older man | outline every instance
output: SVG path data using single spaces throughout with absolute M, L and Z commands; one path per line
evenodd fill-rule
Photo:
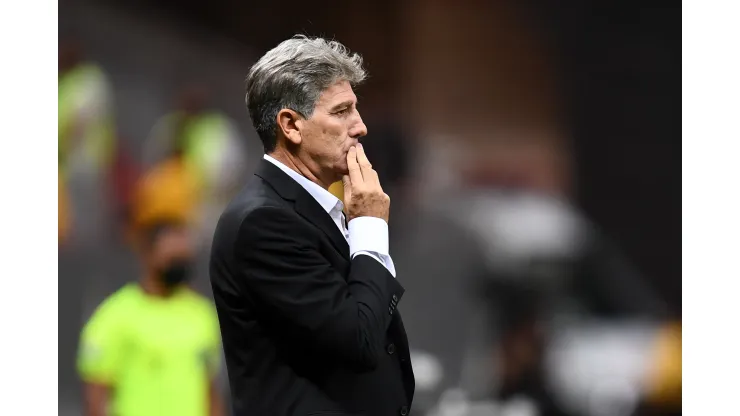
M 247 78 L 247 107 L 266 154 L 256 174 L 224 212 L 215 231 L 210 266 L 212 286 L 219 316 L 235 415 L 408 415 L 415 385 L 406 335 L 397 307 L 405 291 L 395 276 L 395 268 L 388 251 L 388 219 L 390 202 L 358 140 L 368 133 L 358 111 L 354 87 L 367 77 L 359 55 L 350 53 L 339 42 L 297 36 L 268 51 L 251 69 Z M 344 185 L 344 203 L 328 192 L 329 185 L 342 179 Z

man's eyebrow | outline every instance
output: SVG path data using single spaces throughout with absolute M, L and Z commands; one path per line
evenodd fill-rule
M 345 107 L 349 107 L 354 106 L 355 102 L 351 100 L 348 100 L 337 104 L 332 107 L 331 106 L 330 112 L 338 111 L 339 110 Z

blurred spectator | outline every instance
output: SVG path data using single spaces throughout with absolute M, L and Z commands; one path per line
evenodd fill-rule
M 112 106 L 112 89 L 102 68 L 95 63 L 85 60 L 81 47 L 73 38 L 61 42 L 59 48 L 58 69 L 58 141 L 59 169 L 65 180 L 70 196 L 70 207 L 74 217 L 86 220 L 77 222 L 74 231 L 75 240 L 90 244 L 99 239 L 99 232 L 104 229 L 107 214 L 105 192 L 107 175 L 115 148 L 114 116 Z
M 190 232 L 182 223 L 153 221 L 144 227 L 137 240 L 145 271 L 138 283 L 129 283 L 103 301 L 83 329 L 77 367 L 85 384 L 85 398 L 87 414 L 91 416 L 102 416 L 107 414 L 149 416 L 223 416 L 223 405 L 215 382 L 220 364 L 221 353 L 218 320 L 211 302 L 187 287 L 187 282 L 192 272 L 195 254 Z
M 135 235 L 157 218 L 165 218 L 172 221 L 195 223 L 199 217 L 199 204 L 201 191 L 197 178 L 191 169 L 187 168 L 185 161 L 180 156 L 174 156 L 153 167 L 138 180 L 133 190 L 131 211 L 132 231 Z
M 151 169 L 174 158 L 180 158 L 195 180 L 200 191 L 200 197 L 202 226 L 206 235 L 210 236 L 208 231 L 213 229 L 218 216 L 236 189 L 243 183 L 246 155 L 242 140 L 234 123 L 224 113 L 209 108 L 210 92 L 205 86 L 194 83 L 184 87 L 177 98 L 176 109 L 162 117 L 155 125 L 145 143 L 143 158 L 146 169 Z
M 58 122 L 59 162 L 64 171 L 77 168 L 84 169 L 91 169 L 97 172 L 108 163 L 111 157 L 114 141 L 114 125 L 112 107 L 112 89 L 102 68 L 94 63 L 84 60 L 80 45 L 73 40 L 60 43 L 58 65 Z

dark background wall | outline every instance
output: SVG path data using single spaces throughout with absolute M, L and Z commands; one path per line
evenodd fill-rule
M 536 32 L 556 77 L 557 103 L 550 113 L 558 115 L 574 152 L 573 186 L 578 200 L 587 213 L 631 257 L 669 300 L 678 314 L 681 306 L 680 259 L 680 90 L 680 24 L 681 8 L 679 2 L 643 1 L 530 0 L 518 4 L 514 13 L 527 18 Z M 231 40 L 246 66 L 252 58 L 244 50 L 259 54 L 298 31 L 316 35 L 333 36 L 363 53 L 373 77 L 372 89 L 361 92 L 372 107 L 408 105 L 408 98 L 426 87 L 410 87 L 415 78 L 424 78 L 423 70 L 432 73 L 447 59 L 457 60 L 459 67 L 486 66 L 488 51 L 475 54 L 482 45 L 495 45 L 496 15 L 507 9 L 505 2 L 464 0 L 455 9 L 437 17 L 433 11 L 448 7 L 446 2 L 427 0 L 356 2 L 325 1 L 308 3 L 295 0 L 283 0 L 278 8 L 268 2 L 238 1 L 106 0 L 98 2 L 152 19 L 165 20 L 195 33 L 201 32 Z M 438 39 L 459 39 L 478 27 L 491 28 L 474 34 L 480 45 L 468 44 L 469 53 L 446 57 L 449 47 Z M 84 6 L 86 0 L 71 0 L 60 2 L 60 27 L 64 28 L 64 15 Z M 436 55 L 433 61 L 423 51 L 403 49 L 409 45 L 426 44 Z M 444 96 L 444 86 L 439 82 L 438 91 L 426 89 L 428 94 Z M 414 55 L 420 55 L 425 66 L 414 66 Z M 436 34 L 436 39 L 421 38 L 425 31 Z M 482 16 L 473 24 L 468 16 Z M 425 108 L 420 119 L 429 113 Z M 509 97 L 502 106 L 509 106 Z

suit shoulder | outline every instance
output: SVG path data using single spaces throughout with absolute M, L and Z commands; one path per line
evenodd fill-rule
M 214 233 L 212 250 L 231 249 L 237 242 L 239 236 L 245 225 L 258 227 L 271 224 L 275 221 L 289 220 L 298 216 L 290 202 L 280 197 L 274 190 L 260 178 L 256 176 L 234 197 L 220 217 Z
M 267 206 L 280 206 L 286 204 L 261 178 L 254 176 L 246 186 L 240 190 L 234 198 L 229 203 L 219 219 L 217 229 L 225 227 L 231 229 L 240 225 L 247 216 L 254 211 Z
M 282 198 L 278 195 L 276 191 L 261 178 L 254 176 L 249 182 L 231 201 L 224 212 L 224 216 L 235 216 L 242 219 L 255 210 L 265 207 L 281 207 L 288 208 L 289 204 Z

